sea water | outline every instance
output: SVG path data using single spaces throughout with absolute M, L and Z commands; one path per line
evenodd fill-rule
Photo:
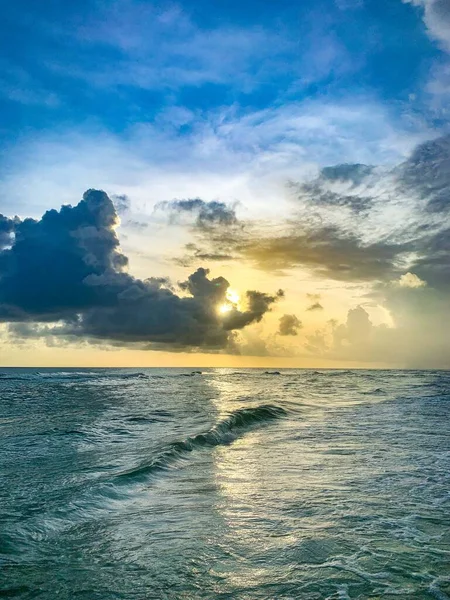
M 450 372 L 437 371 L 283 370 L 278 374 L 261 370 L 203 369 L 196 373 L 186 369 L 1 369 L 0 378 L 0 598 L 105 600 L 114 599 L 377 599 L 382 598 L 445 599 L 450 597 Z

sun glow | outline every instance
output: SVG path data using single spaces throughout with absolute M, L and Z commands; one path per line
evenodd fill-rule
M 232 305 L 230 304 L 223 304 L 218 307 L 218 311 L 220 314 L 224 314 L 231 311 L 232 309 Z
M 218 312 L 221 314 L 225 314 L 229 312 L 234 308 L 238 308 L 238 304 L 240 300 L 240 297 L 237 291 L 228 288 L 226 295 L 226 302 L 218 307 Z
M 232 304 L 236 305 L 239 303 L 240 299 L 238 292 L 229 288 L 227 291 L 226 296 L 227 300 Z

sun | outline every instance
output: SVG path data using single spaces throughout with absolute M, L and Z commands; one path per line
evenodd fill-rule
M 229 312 L 234 308 L 238 308 L 239 300 L 240 302 L 240 297 L 237 291 L 228 288 L 226 295 L 226 302 L 218 307 L 217 311 L 221 314 L 225 314 Z
M 224 314 L 231 311 L 232 309 L 232 305 L 230 304 L 223 304 L 218 307 L 218 311 L 220 314 Z

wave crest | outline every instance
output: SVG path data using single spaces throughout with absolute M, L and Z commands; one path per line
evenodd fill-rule
M 261 405 L 256 407 L 238 409 L 207 432 L 194 435 L 183 440 L 174 442 L 170 444 L 148 463 L 140 465 L 116 476 L 118 481 L 144 478 L 159 471 L 167 470 L 176 462 L 186 457 L 191 452 L 203 448 L 229 444 L 247 431 L 259 425 L 263 425 L 273 420 L 285 417 L 289 413 L 284 409 L 275 405 Z

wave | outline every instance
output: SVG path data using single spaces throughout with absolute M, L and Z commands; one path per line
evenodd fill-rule
M 144 478 L 154 473 L 166 470 L 175 462 L 186 457 L 190 452 L 207 447 L 212 447 L 229 444 L 247 431 L 259 425 L 263 425 L 273 420 L 285 417 L 289 413 L 284 409 L 275 405 L 262 405 L 252 408 L 242 408 L 234 412 L 207 432 L 198 434 L 170 444 L 148 463 L 140 465 L 117 475 L 116 479 L 120 481 Z
M 368 396 L 377 395 L 384 395 L 385 393 L 385 391 L 381 388 L 376 388 L 376 389 L 368 391 L 362 392 L 362 395 L 370 395 Z
M 234 371 L 236 372 L 225 373 L 224 376 L 254 376 L 255 374 L 251 372 L 247 371 Z
M 146 379 L 147 375 L 141 372 L 135 373 L 100 372 L 99 371 L 73 372 L 53 372 L 49 373 L 41 372 L 36 372 L 35 375 L 47 379 L 57 379 L 62 378 L 66 379 L 91 378 L 102 378 L 125 379 Z
M 157 376 L 149 376 L 143 372 L 133 373 L 102 372 L 94 371 L 77 371 L 43 372 L 37 371 L 33 373 L 18 374 L 16 375 L 10 375 L 6 373 L 0 373 L 0 380 L 13 381 L 31 381 L 42 380 L 61 381 L 84 380 L 115 379 L 125 380 L 132 379 L 147 379 L 150 377 L 159 377 Z
M 202 375 L 202 371 L 198 370 L 196 370 L 189 373 L 182 373 L 177 375 L 177 376 L 182 377 L 193 377 L 198 375 Z
M 313 376 L 336 377 L 346 376 L 353 375 L 358 375 L 357 370 L 342 370 L 338 369 L 338 370 L 325 369 L 320 371 L 316 370 L 312 371 L 309 374 Z

